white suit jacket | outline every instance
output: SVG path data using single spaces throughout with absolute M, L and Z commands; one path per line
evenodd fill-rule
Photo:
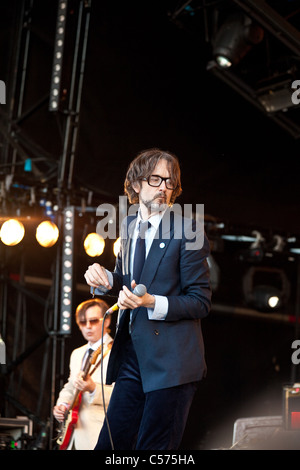
M 100 364 L 91 377 L 96 384 L 95 393 L 84 392 L 82 396 L 81 407 L 80 405 L 79 416 L 72 439 L 68 448 L 71 449 L 74 440 L 76 450 L 91 450 L 95 447 L 105 416 L 103 405 L 101 379 L 101 366 Z M 83 358 L 89 346 L 87 344 L 74 350 L 71 355 L 70 360 L 70 372 L 68 380 L 59 394 L 56 404 L 67 403 L 71 405 L 72 403 L 75 391 L 74 380 L 81 369 Z M 105 384 L 108 360 L 110 355 L 110 351 L 105 355 L 107 349 L 107 345 L 112 342 L 112 338 L 107 333 L 103 339 L 104 344 L 103 375 L 103 380 Z M 104 395 L 106 410 L 113 389 L 112 385 L 104 385 Z M 99 355 L 96 365 L 99 362 L 101 355 Z M 94 370 L 92 365 L 90 371 Z

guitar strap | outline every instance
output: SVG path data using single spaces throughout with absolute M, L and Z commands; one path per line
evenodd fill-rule
M 60 450 L 66 450 L 69 444 L 75 428 L 78 418 L 78 411 L 80 407 L 81 403 L 81 399 L 82 393 L 77 388 L 73 402 L 67 413 L 66 418 L 72 411 L 72 421 L 67 425 L 67 429 L 64 430 L 66 423 L 62 424 L 61 425 L 60 435 L 57 440 Z M 108 354 L 112 347 L 113 341 L 109 342 L 103 355 L 103 359 Z M 93 369 L 90 373 L 91 376 L 101 363 L 102 357 L 100 359 Z M 74 416 L 73 415 L 75 408 L 78 408 Z M 86 368 L 86 372 L 89 370 Z
M 100 355 L 100 358 L 98 362 L 94 367 L 90 373 L 88 374 L 91 376 L 99 366 L 101 362 L 101 360 L 104 359 L 111 349 L 112 347 L 113 341 L 111 341 L 111 342 L 107 344 L 107 348 L 105 352 L 103 354 L 103 358 Z

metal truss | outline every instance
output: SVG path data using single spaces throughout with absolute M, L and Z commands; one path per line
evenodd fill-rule
M 9 76 L 10 83 L 8 101 L 5 111 L 0 110 L 0 133 L 2 140 L 2 153 L 0 163 L 0 202 L 3 216 L 11 215 L 16 211 L 26 214 L 38 206 L 38 200 L 46 191 L 51 194 L 57 206 L 56 216 L 58 225 L 62 232 L 66 216 L 65 209 L 74 198 L 73 191 L 73 169 L 76 156 L 82 89 L 83 84 L 91 5 L 91 0 L 75 0 L 65 1 L 67 20 L 66 31 L 69 47 L 66 51 L 68 62 L 62 61 L 64 94 L 60 96 L 60 105 L 53 113 L 47 108 L 45 126 L 51 121 L 52 140 L 56 142 L 52 150 L 48 150 L 29 132 L 27 122 L 32 117 L 40 114 L 42 122 L 44 109 L 49 103 L 51 89 L 50 80 L 41 87 L 46 92 L 29 105 L 27 96 L 28 84 L 30 80 L 30 59 L 32 59 L 32 38 L 36 34 L 33 24 L 33 15 L 38 3 L 33 0 L 22 0 L 16 8 L 15 16 L 16 32 Z M 0 289 L 1 315 L 0 314 L 1 335 L 8 346 L 6 366 L 0 365 L 1 381 L 5 389 L 1 415 L 9 414 L 12 407 L 28 416 L 38 427 L 36 438 L 29 443 L 30 448 L 50 448 L 54 447 L 52 410 L 58 392 L 65 378 L 64 367 L 65 338 L 71 332 L 62 330 L 62 307 L 61 303 L 63 283 L 63 259 L 64 241 L 58 240 L 52 266 L 52 277 L 48 294 L 45 298 L 27 286 L 24 280 L 26 276 L 26 265 L 23 261 L 22 255 L 15 265 L 19 272 L 16 279 L 12 279 L 8 266 L 10 259 L 6 254 L 4 245 L 0 247 L 3 252 L 1 264 Z M 25 365 L 29 357 L 39 351 L 43 346 L 40 388 L 35 410 L 29 410 L 19 398 Z M 31 301 L 30 308 L 44 323 L 44 334 L 28 347 L 26 341 L 28 305 Z M 47 396 L 48 413 L 43 417 L 42 403 Z M 59 8 L 62 4 L 59 0 L 56 21 L 59 22 Z M 16 308 L 13 321 L 11 308 Z M 16 303 L 16 307 L 11 304 L 11 297 Z M 51 44 L 55 55 L 55 45 Z M 69 309 L 73 307 L 71 298 Z M 68 30 L 68 22 L 72 23 Z

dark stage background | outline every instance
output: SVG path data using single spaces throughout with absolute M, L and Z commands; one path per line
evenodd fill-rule
M 11 174 L 16 185 L 1 193 L 1 218 L 18 213 L 28 218 L 28 234 L 18 247 L 0 246 L 1 280 L 1 334 L 6 343 L 7 365 L 1 365 L 1 418 L 27 415 L 34 422 L 34 436 L 40 437 L 40 431 L 46 429 L 47 435 L 41 446 L 48 448 L 54 426 L 51 417 L 51 405 L 68 373 L 69 353 L 83 341 L 73 321 L 71 335 L 57 335 L 54 327 L 56 298 L 60 291 L 55 288 L 58 246 L 48 249 L 38 246 L 34 238 L 34 222 L 41 216 L 40 209 L 28 201 L 27 193 L 34 187 L 37 205 L 41 195 L 59 204 L 61 211 L 68 202 L 79 207 L 75 227 L 74 307 L 90 296 L 83 277 L 86 267 L 94 261 L 84 253 L 82 242 L 88 228 L 97 226 L 96 207 L 103 202 L 118 205 L 128 164 L 139 151 L 154 146 L 173 151 L 181 162 L 183 193 L 178 202 L 182 204 L 204 204 L 206 229 L 212 246 L 212 253 L 219 267 L 218 283 L 214 291 L 212 313 L 203 322 L 208 368 L 208 374 L 196 395 L 181 449 L 204 449 L 227 448 L 231 446 L 234 421 L 242 417 L 282 415 L 282 387 L 300 378 L 291 361 L 291 344 L 298 334 L 294 321 L 297 314 L 298 256 L 290 251 L 290 247 L 299 247 L 299 140 L 206 68 L 212 57 L 212 44 L 206 37 L 206 20 L 212 33 L 213 8 L 236 8 L 236 2 L 190 2 L 190 17 L 180 15 L 172 22 L 172 14 L 184 4 L 169 0 L 114 2 L 92 1 L 79 112 L 74 169 L 66 159 L 66 172 L 62 174 L 62 167 L 78 6 L 85 3 L 77 0 L 70 1 L 60 112 L 49 112 L 49 103 L 58 1 L 53 0 L 13 1 L 0 5 L 0 79 L 6 83 L 7 103 L 0 105 L 2 152 L 0 170 L 1 183 Z M 276 315 L 248 308 L 243 297 L 242 280 L 246 270 L 253 267 L 270 266 L 284 271 L 291 285 L 289 300 Z M 262 258 L 250 257 L 244 253 L 250 245 L 237 240 L 229 242 L 225 235 L 252 236 L 254 230 L 262 233 L 265 239 Z M 112 242 L 107 241 L 105 251 L 97 261 L 113 270 Z M 295 1 L 287 2 L 284 17 L 300 21 Z M 280 235 L 284 242 L 284 250 L 274 253 L 273 235 Z M 24 163 L 27 157 L 36 167 L 27 172 Z M 189 28 L 190 18 L 197 19 L 197 28 Z M 281 2 L 267 2 L 276 8 Z M 204 16 L 205 4 L 208 16 Z

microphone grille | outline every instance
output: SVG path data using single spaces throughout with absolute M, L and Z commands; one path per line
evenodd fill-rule
M 140 297 L 144 295 L 147 291 L 146 286 L 142 284 L 138 284 L 134 289 L 133 292 L 134 294 Z

